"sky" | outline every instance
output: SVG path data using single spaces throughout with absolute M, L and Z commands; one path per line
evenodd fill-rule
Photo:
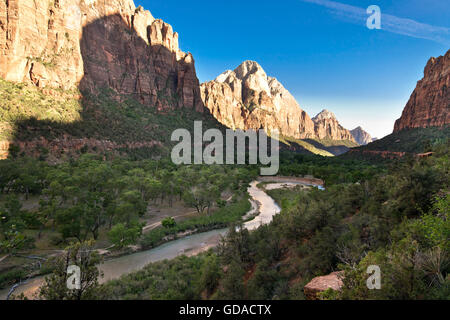
M 295 97 L 303 110 L 313 117 L 323 109 L 333 111 L 343 126 L 349 129 L 361 126 L 373 136 L 380 138 L 392 132 L 395 120 L 399 118 L 416 84 L 423 76 L 423 70 L 429 58 L 443 55 L 450 47 L 450 0 L 341 0 L 337 1 L 321 0 L 232 0 L 222 1 L 200 0 L 191 1 L 169 0 L 135 0 L 136 6 L 141 5 L 155 16 L 172 25 L 179 34 L 180 49 L 192 53 L 195 59 L 197 74 L 201 82 L 212 80 L 226 70 L 234 69 L 245 60 L 256 60 L 269 75 L 277 78 Z M 366 23 L 368 16 L 366 9 L 371 5 L 378 5 L 381 11 L 381 29 L 368 29 Z

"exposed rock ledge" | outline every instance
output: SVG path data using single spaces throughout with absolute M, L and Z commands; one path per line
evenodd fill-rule
M 318 300 L 317 294 L 325 291 L 331 289 L 336 291 L 340 291 L 343 285 L 342 278 L 342 271 L 338 271 L 340 272 L 335 272 L 330 274 L 326 276 L 317 277 L 311 280 L 304 288 L 304 294 L 308 300 Z

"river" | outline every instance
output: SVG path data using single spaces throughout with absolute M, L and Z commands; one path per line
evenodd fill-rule
M 218 245 L 222 236 L 226 235 L 227 229 L 220 229 L 196 234 L 173 241 L 167 243 L 152 249 L 108 260 L 98 267 L 104 273 L 104 277 L 100 281 L 101 283 L 118 278 L 123 275 L 140 270 L 150 263 L 168 259 L 172 259 L 181 255 L 186 255 L 190 256 L 198 254 Z M 244 227 L 249 230 L 254 230 L 262 225 L 269 224 L 272 220 L 274 215 L 279 214 L 281 210 L 274 200 L 263 191 L 256 186 L 262 181 L 253 181 L 248 189 L 251 198 L 252 208 L 248 214 L 254 217 L 255 211 L 260 213 L 252 220 L 244 223 Z M 273 182 L 266 185 L 267 190 L 285 187 L 292 187 L 296 185 L 314 186 L 322 188 L 320 184 L 309 183 L 300 179 L 296 180 L 292 178 L 272 177 L 269 182 Z M 44 276 L 40 276 L 29 280 L 15 289 L 14 294 L 17 295 L 23 293 L 30 298 L 37 291 L 44 281 Z M 5 300 L 11 288 L 0 290 L 0 300 Z

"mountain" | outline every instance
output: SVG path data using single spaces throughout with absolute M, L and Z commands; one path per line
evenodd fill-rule
M 202 113 L 203 105 L 200 97 L 199 84 L 195 70 L 194 60 L 191 54 L 182 52 L 178 46 L 178 35 L 169 24 L 153 17 L 151 13 L 140 7 L 136 8 L 132 0 L 112 1 L 73 0 L 57 1 L 10 0 L 0 2 L 0 78 L 10 81 L 31 83 L 40 88 L 49 87 L 67 89 L 77 88 L 94 92 L 101 88 L 111 88 L 119 94 L 131 95 L 144 104 L 163 110 L 185 107 Z
M 397 158 L 405 156 L 407 154 L 419 154 L 430 151 L 433 146 L 447 142 L 450 135 L 450 96 L 448 88 L 450 84 L 450 49 L 445 55 L 437 58 L 431 58 L 426 65 L 424 72 L 424 77 L 418 83 L 403 111 L 401 118 L 396 121 L 393 133 L 381 139 L 375 139 L 372 143 L 353 149 L 345 155 L 347 157 L 358 158 L 372 158 L 378 160 L 381 158 Z
M 75 156 L 83 152 L 131 154 L 135 156 L 158 156 L 157 152 L 170 150 L 170 133 L 177 128 L 193 129 L 193 120 L 203 120 L 206 127 L 215 127 L 221 126 L 205 109 L 200 96 L 200 84 L 196 75 L 195 63 L 191 54 L 179 50 L 178 35 L 169 24 L 154 18 L 150 12 L 140 7 L 136 8 L 132 0 L 97 1 L 87 0 L 42 1 L 26 0 L 0 1 L 0 158 L 6 157 L 12 146 L 15 153 L 56 159 Z
M 364 131 L 360 126 L 356 128 L 350 131 L 350 132 L 356 141 L 359 145 L 366 145 L 372 142 L 377 140 L 376 138 L 372 138 L 368 132 Z
M 336 141 L 347 140 L 356 144 L 354 139 L 350 132 L 342 127 L 332 113 L 325 110 L 313 119 L 301 108 L 295 99 L 278 80 L 267 75 L 264 70 L 256 61 L 245 61 L 233 71 L 229 70 L 221 74 L 215 80 L 201 84 L 202 98 L 205 106 L 217 120 L 229 128 L 246 130 L 251 129 L 256 130 L 262 128 L 269 132 L 277 129 L 282 137 L 291 140 L 329 140 Z
M 320 139 L 343 140 L 347 140 L 351 141 L 356 142 L 350 131 L 346 129 L 341 126 L 333 113 L 325 109 L 322 111 L 312 119 L 314 123 L 315 127 L 315 132 L 316 138 Z
M 277 79 L 268 76 L 260 65 L 253 61 L 245 61 L 233 71 L 226 71 L 214 80 L 201 85 L 201 93 L 204 104 L 217 120 L 229 128 L 247 130 L 252 129 L 256 130 L 263 128 L 269 132 L 277 129 L 281 135 L 300 139 L 315 138 L 314 124 L 306 112 L 302 110 L 294 98 Z
M 450 123 L 450 93 L 449 89 L 450 83 L 450 49 L 445 55 L 437 58 L 431 58 L 425 67 L 423 79 L 419 81 L 406 106 L 402 114 L 401 118 L 397 120 L 395 124 L 394 133 L 398 132 L 404 129 L 413 128 L 424 128 L 436 126 L 442 126 Z

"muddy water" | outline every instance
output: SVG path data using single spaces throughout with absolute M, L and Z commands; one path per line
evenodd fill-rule
M 121 276 L 144 268 L 147 264 L 167 259 L 172 259 L 178 256 L 183 255 L 191 256 L 207 250 L 218 245 L 221 237 L 226 234 L 227 229 L 221 229 L 193 235 L 164 244 L 153 249 L 136 253 L 106 261 L 100 266 L 100 270 L 103 271 L 104 275 L 100 282 L 104 282 L 110 280 L 118 278 Z M 252 199 L 252 208 L 248 215 L 254 215 L 255 211 L 259 209 L 259 214 L 252 220 L 244 223 L 244 227 L 250 230 L 254 230 L 261 226 L 271 222 L 274 215 L 278 214 L 281 210 L 274 200 L 263 191 L 256 186 L 260 181 L 255 181 L 250 184 L 248 191 Z M 13 292 L 16 295 L 23 293 L 30 299 L 44 281 L 44 277 L 36 277 L 21 285 Z M 269 184 L 265 186 L 268 190 L 279 187 L 286 183 L 292 184 L 292 180 L 286 181 L 277 180 L 273 185 Z M 5 300 L 10 289 L 9 288 L 4 290 L 0 290 L 0 300 Z M 306 184 L 301 182 L 293 182 L 296 184 Z

